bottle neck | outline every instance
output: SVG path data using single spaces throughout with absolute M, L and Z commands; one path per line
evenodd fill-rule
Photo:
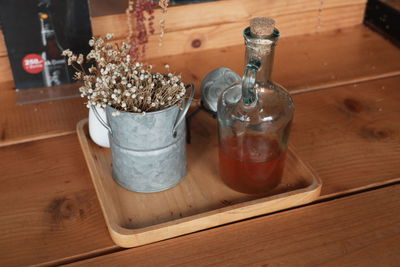
M 244 32 L 245 43 L 246 47 L 245 62 L 246 66 L 253 63 L 253 62 L 257 62 L 258 66 L 256 77 L 256 82 L 261 83 L 270 82 L 273 68 L 275 47 L 277 41 L 279 37 L 279 32 L 276 28 L 271 35 L 266 37 L 253 36 L 248 27 Z
M 244 75 L 242 81 L 242 92 L 243 102 L 246 104 L 251 104 L 257 100 L 257 94 L 256 85 L 271 82 L 271 77 L 273 64 L 275 45 L 279 37 L 279 32 L 276 28 L 270 36 L 264 37 L 256 36 L 252 35 L 249 28 L 246 28 L 244 32 L 245 44 L 246 44 L 245 69 Z
M 262 84 L 267 83 L 272 81 L 271 79 L 274 61 L 275 45 L 272 45 L 269 52 L 256 59 L 259 61 L 259 66 L 256 75 L 255 79 L 257 84 Z M 252 49 L 248 47 L 246 47 L 246 60 L 245 58 L 246 66 L 250 62 L 255 59 L 252 56 Z
M 46 46 L 49 39 L 53 39 L 55 38 L 55 34 L 54 27 L 53 27 L 50 15 L 48 12 L 39 12 L 39 17 L 40 21 L 41 31 L 42 42 L 43 46 Z

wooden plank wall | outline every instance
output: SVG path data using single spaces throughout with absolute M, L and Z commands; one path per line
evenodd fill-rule
M 308 0 L 223 0 L 219 1 L 193 5 L 175 6 L 168 9 L 166 32 L 163 41 L 163 47 L 158 46 L 160 30 L 156 24 L 156 33 L 149 38 L 147 57 L 152 58 L 171 55 L 176 55 L 201 50 L 220 48 L 241 44 L 243 40 L 241 32 L 248 24 L 249 19 L 256 16 L 269 16 L 276 19 L 278 27 L 285 37 L 349 27 L 362 23 L 366 0 Z M 103 35 L 109 32 L 113 32 L 118 40 L 126 39 L 127 27 L 125 14 L 112 15 L 92 18 L 93 31 L 95 35 Z M 0 82 L 12 81 L 12 76 L 2 33 L 0 31 Z M 156 10 L 156 21 L 160 16 L 160 10 Z

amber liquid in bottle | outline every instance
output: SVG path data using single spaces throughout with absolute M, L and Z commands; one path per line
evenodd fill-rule
M 240 138 L 234 137 L 224 140 L 219 149 L 220 175 L 225 184 L 231 188 L 242 193 L 255 194 L 268 192 L 274 188 L 280 183 L 284 167 L 285 157 L 286 153 L 282 151 L 277 140 L 272 140 L 264 136 L 253 136 L 249 135 Z

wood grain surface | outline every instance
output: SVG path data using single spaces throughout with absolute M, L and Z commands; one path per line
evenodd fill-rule
M 327 266 L 397 266 L 400 258 L 400 184 L 310 206 L 225 226 L 157 243 L 75 263 L 71 266 L 203 266 L 300 266 L 314 266 L 318 265 Z
M 400 54 L 398 48 L 385 39 L 364 26 L 358 26 L 324 33 L 283 38 L 277 43 L 273 76 L 275 81 L 285 86 L 289 91 L 296 92 L 325 88 L 360 81 L 392 76 L 400 74 Z M 167 63 L 171 65 L 171 70 L 182 74 L 184 80 L 194 83 L 198 89 L 202 79 L 211 70 L 223 66 L 227 67 L 242 75 L 244 63 L 244 45 L 243 45 L 166 57 L 149 60 L 151 64 L 155 64 L 158 71 L 166 71 L 163 67 Z
M 61 137 L 0 148 L 0 219 L 0 252 L 0 266 L 23 266 L 42 263 L 50 263 L 55 260 L 60 261 L 76 257 L 81 257 L 86 254 L 112 250 L 116 246 L 112 243 L 107 230 L 104 221 L 76 135 L 70 135 Z
M 248 0 L 244 1 L 240 0 L 224 0 L 226 1 L 209 2 L 198 4 L 194 6 L 173 6 L 169 7 L 166 19 L 166 32 L 168 33 L 215 25 L 239 22 L 247 22 L 252 18 L 258 16 L 265 16 L 274 17 L 290 14 L 296 14 L 312 11 L 317 11 L 321 6 L 321 2 L 312 0 L 287 0 L 283 1 L 269 0 Z M 127 33 L 126 14 L 111 15 L 92 18 L 93 32 L 97 35 L 104 35 L 112 30 L 117 38 L 125 38 Z M 366 0 L 328 0 L 323 3 L 321 15 L 324 10 L 360 5 L 365 5 Z M 155 17 L 160 19 L 161 9 L 155 9 Z M 160 32 L 159 24 L 155 23 L 155 35 Z M 297 22 L 300 26 L 302 22 Z M 341 14 L 336 15 L 341 17 Z
M 30 140 L 36 140 L 61 135 L 70 134 L 75 131 L 76 123 L 87 116 L 88 112 L 81 98 L 69 98 L 62 100 L 58 100 L 27 104 L 20 105 L 16 103 L 18 96 L 16 92 L 12 90 L 0 90 L 0 147 L 7 145 L 24 142 Z
M 397 181 L 400 176 L 399 125 L 399 91 L 400 77 L 376 79 L 399 75 L 399 50 L 379 36 L 361 26 L 334 32 L 286 38 L 279 42 L 276 59 L 275 80 L 285 85 L 293 92 L 302 92 L 312 89 L 329 88 L 295 95 L 297 109 L 291 140 L 303 158 L 309 161 L 324 183 L 322 198 Z M 0 148 L 0 202 L 1 266 L 17 266 L 44 263 L 63 263 L 118 250 L 109 237 L 76 135 L 64 136 Z M 398 225 L 393 221 L 392 226 L 384 224 L 398 216 L 398 197 L 399 185 L 351 197 L 353 201 L 336 200 L 320 204 L 315 211 L 306 212 L 300 211 L 295 215 L 277 214 L 282 217 L 274 224 L 265 218 L 244 222 L 249 226 L 237 228 L 224 234 L 226 227 L 197 234 L 132 250 L 123 255 L 132 254 L 143 264 L 178 258 L 186 256 L 180 251 L 189 251 L 187 256 L 205 253 L 204 261 L 218 259 L 217 253 L 229 263 L 242 255 L 255 258 L 255 263 L 266 261 L 264 255 L 270 255 L 279 261 L 297 264 L 300 259 L 313 265 L 316 256 L 328 258 L 340 265 L 348 262 L 363 265 L 379 258 L 384 266 L 389 266 L 398 254 Z M 77 121 L 86 114 L 86 110 L 78 100 L 73 99 L 21 106 L 15 105 L 15 95 L 0 93 L 2 132 L 7 131 L 4 141 L 19 142 L 42 137 L 56 128 L 59 134 L 73 133 Z M 242 46 L 157 59 L 159 66 L 167 62 L 184 73 L 186 81 L 200 81 L 210 69 L 224 65 L 242 72 Z M 35 120 L 50 121 L 43 128 L 31 126 Z M 12 89 L 11 81 L 0 84 L 0 89 Z M 43 107 L 39 117 L 33 114 L 34 107 Z M 299 222 L 285 229 L 286 221 Z M 251 243 L 252 237 L 267 248 Z M 185 258 L 183 263 L 191 264 L 191 258 Z M 234 247 L 222 250 L 221 245 Z M 221 235 L 213 235 L 213 231 L 220 231 Z M 80 208 L 86 213 L 80 217 Z M 394 237 L 386 239 L 386 234 Z
M 30 263 L 51 262 L 63 262 L 115 249 L 107 231 L 83 157 L 79 144 L 75 135 L 60 137 L 0 148 L 1 187 L 0 211 L 3 219 L 0 223 L 0 231 L 3 235 L 0 244 L 0 251 L 5 251 L 4 257 L 0 257 L 0 265 L 22 265 Z M 400 177 L 399 123 L 395 119 L 399 117 L 399 93 L 398 86 L 400 77 L 370 81 L 356 86 L 344 86 L 294 95 L 297 110 L 291 140 L 302 157 L 309 162 L 323 182 L 322 197 L 336 195 L 392 182 Z M 53 236 L 52 231 L 54 224 L 49 218 L 49 213 L 45 210 L 58 198 L 73 199 L 73 214 L 79 214 L 79 207 L 86 207 L 85 202 L 74 201 L 81 190 L 91 202 L 88 218 L 82 221 L 75 216 L 62 222 Z M 68 213 L 70 208 L 57 204 L 56 206 Z M 26 200 L 32 199 L 32 206 L 27 206 Z M 90 239 L 82 238 L 90 233 Z M 49 233 L 46 238 L 40 234 Z M 19 196 L 25 196 L 18 202 Z
M 294 96 L 296 108 L 295 118 L 292 130 L 291 141 L 301 158 L 309 162 L 323 180 L 324 186 L 322 190 L 322 195 L 333 194 L 366 185 L 371 185 L 386 180 L 400 180 L 400 76 L 356 84 L 296 95 Z
M 159 35 L 154 35 L 150 36 L 147 50 L 147 58 L 153 58 L 162 56 L 175 55 L 218 48 L 237 45 L 243 43 L 242 30 L 249 26 L 248 20 L 237 22 L 220 24 L 174 32 L 166 33 L 163 39 L 163 44 L 161 49 L 159 45 Z M 318 10 L 280 15 L 274 17 L 281 32 L 286 36 L 293 36 L 305 34 L 309 34 L 360 25 L 364 14 L 365 4 L 358 4 L 354 5 L 327 9 L 323 10 L 321 16 L 321 27 L 317 27 L 319 21 L 318 16 Z M 264 16 L 268 14 L 266 10 Z

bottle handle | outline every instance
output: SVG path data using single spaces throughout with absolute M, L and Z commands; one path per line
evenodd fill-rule
M 190 95 L 183 108 L 178 114 L 177 120 L 175 122 L 172 131 L 173 136 L 175 137 L 177 136 L 177 132 L 176 131 L 178 127 L 182 122 L 184 120 L 185 116 L 188 111 L 193 99 L 195 91 L 194 85 L 192 84 L 188 84 L 186 87 L 186 89 L 190 88 Z
M 95 106 L 94 105 L 90 105 L 90 107 L 93 112 L 95 116 L 102 126 L 106 128 L 111 135 L 112 135 L 112 131 L 110 126 L 104 121 L 98 112 Z
M 246 104 L 250 104 L 257 100 L 257 96 L 254 88 L 256 83 L 256 76 L 261 64 L 262 63 L 258 60 L 253 58 L 251 58 L 246 66 L 244 75 L 242 79 L 242 92 L 243 102 Z

